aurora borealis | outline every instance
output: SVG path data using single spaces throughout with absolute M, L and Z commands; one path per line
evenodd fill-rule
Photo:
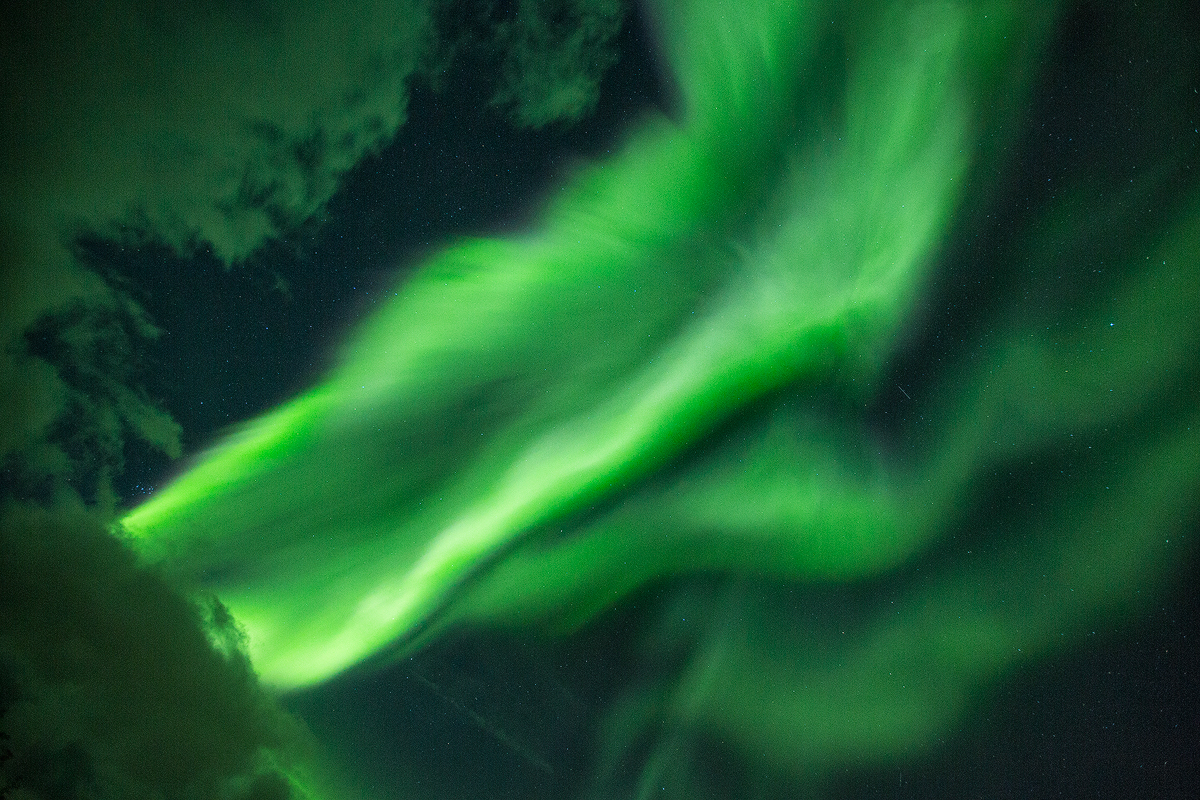
M 511 47 L 494 100 L 527 129 L 586 121 L 619 18 L 648 30 L 668 86 L 661 107 L 642 108 L 603 152 L 558 173 L 516 230 L 465 231 L 400 264 L 306 389 L 195 448 L 183 469 L 139 505 L 56 477 L 28 478 L 72 449 L 9 445 L 5 542 L 41 575 L 58 529 L 85 530 L 70 563 L 97 564 L 77 595 L 105 594 L 105 575 L 167 609 L 188 655 L 155 655 L 178 673 L 189 658 L 209 664 L 184 699 L 223 698 L 204 725 L 247 728 L 239 749 L 195 757 L 186 780 L 104 771 L 102 758 L 136 760 L 85 718 L 77 744 L 32 720 L 69 696 L 63 650 L 28 643 L 81 611 L 25 611 L 17 591 L 4 637 L 6 730 L 14 730 L 12 798 L 53 795 L 32 776 L 34 753 L 71 753 L 93 765 L 70 796 L 259 797 L 712 797 L 891 796 L 895 792 L 951 797 L 964 786 L 936 781 L 938 755 L 959 752 L 1008 687 L 1101 638 L 1114 641 L 1193 586 L 1200 464 L 1200 185 L 1193 172 L 1200 143 L 1200 52 L 1182 7 L 1162 2 L 1143 13 L 1097 4 L 878 2 L 853 5 L 700 0 L 646 5 L 627 18 L 609 3 L 570 18 L 539 68 L 523 48 L 548 36 L 532 2 L 498 28 L 495 47 Z M 318 219 L 355 159 L 367 160 L 406 120 L 374 95 L 329 88 L 310 99 L 289 76 L 268 143 L 316 118 L 320 157 L 280 144 L 240 184 L 257 201 L 226 213 L 228 176 L 145 193 L 129 247 L 155 241 L 186 257 L 197 246 L 237 271 L 256 249 Z M 56 366 L 65 388 L 46 396 L 117 398 L 93 412 L 125 436 L 172 455 L 181 449 L 174 421 L 119 363 L 86 382 L 61 366 L 65 346 L 21 332 L 29 355 Z M 382 96 L 469 45 L 431 46 L 450 18 L 446 4 L 395 14 L 394 74 L 367 71 Z M 104 286 L 101 304 L 125 310 L 145 339 L 163 335 L 126 280 L 80 271 L 72 284 Z M 130 217 L 88 203 L 81 235 L 120 237 Z M 1186 797 L 1178 755 L 1133 786 Z M 109 458 L 96 485 L 111 489 L 121 458 Z M 33 422 L 11 441 L 39 442 Z M 14 587 L 22 560 L 4 566 Z

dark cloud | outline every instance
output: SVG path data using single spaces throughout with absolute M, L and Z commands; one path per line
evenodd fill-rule
M 6 466 L 4 488 L 9 494 L 51 504 L 65 493 L 75 491 L 87 502 L 111 509 L 119 500 L 113 493 L 113 480 L 124 470 L 125 442 L 131 437 L 174 459 L 181 455 L 180 428 L 170 415 L 138 388 L 143 377 L 145 344 L 160 334 L 131 301 L 115 306 L 94 306 L 79 299 L 38 319 L 25 330 L 17 358 L 27 365 L 49 366 L 61 387 L 63 411 L 45 430 L 45 440 L 31 443 L 21 458 L 12 458 Z M 62 460 L 61 464 L 44 463 L 44 459 L 54 460 L 57 454 Z
M 87 460 L 104 462 L 101 473 L 118 467 L 125 432 L 168 454 L 178 455 L 179 435 L 168 417 L 131 382 L 128 363 L 157 332 L 123 294 L 78 263 L 72 243 L 82 233 L 164 242 L 183 254 L 201 246 L 227 263 L 244 258 L 267 241 L 309 218 L 335 192 L 339 177 L 364 155 L 384 145 L 404 119 L 407 83 L 431 37 L 428 15 L 417 3 L 315 3 L 173 5 L 130 1 L 57 5 L 19 4 L 6 13 L 2 53 L 0 209 L 3 291 L 0 301 L 0 379 L 9 389 L 0 405 L 9 428 L 0 439 L 0 462 L 5 463 L 9 487 L 62 485 L 79 469 L 63 439 L 89 440 Z M 83 486 L 90 500 L 105 493 L 94 486 Z
M 182 248 L 204 241 L 226 260 L 240 259 L 285 227 L 312 214 L 334 191 L 338 176 L 369 151 L 383 144 L 404 120 L 406 84 L 431 36 L 426 13 L 416 3 L 296 3 L 177 6 L 164 3 L 108 2 L 56 7 L 52 13 L 23 7 L 9 20 L 4 111 L 10 122 L 5 155 L 21 167 L 5 171 L 5 218 L 36 218 L 70 234 L 74 225 L 108 229 L 115 222 L 130 222 Z
M 6 797 L 91 798 L 291 797 L 297 758 L 305 752 L 305 730 L 259 689 L 253 673 L 237 645 L 238 635 L 231 619 L 213 599 L 199 604 L 185 600 L 155 575 L 138 568 L 131 553 L 105 531 L 97 514 L 80 509 L 51 512 L 9 505 L 0 518 L 0 706 L 0 729 L 5 735 L 6 756 L 0 766 L 0 789 Z
M 503 57 L 502 77 L 493 100 L 497 104 L 511 106 L 515 118 L 521 125 L 537 128 L 556 121 L 576 122 L 590 113 L 598 103 L 601 78 L 618 57 L 614 43 L 624 17 L 624 4 L 617 0 L 555 2 L 544 0 L 521 0 L 514 17 L 498 27 L 497 38 Z

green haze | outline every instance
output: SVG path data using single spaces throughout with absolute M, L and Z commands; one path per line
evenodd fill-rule
M 409 655 L 446 632 L 480 626 L 569 636 L 647 587 L 708 575 L 717 589 L 649 625 L 648 642 L 689 642 L 672 682 L 627 693 L 608 715 L 600 754 L 658 724 L 705 732 L 792 775 L 820 775 L 838 764 L 882 761 L 927 745 L 957 720 L 977 692 L 1012 669 L 1143 607 L 1187 556 L 1200 478 L 1200 414 L 1196 394 L 1200 283 L 1200 193 L 1192 182 L 1165 198 L 1149 176 L 1130 189 L 1155 212 L 1134 222 L 1104 197 L 1103 175 L 1076 174 L 992 252 L 973 251 L 969 241 L 997 190 L 1057 18 L 1050 4 L 922 2 L 843 4 L 698 0 L 652 13 L 679 94 L 675 116 L 642 119 L 610 159 L 585 166 L 548 199 L 537 228 L 524 235 L 458 242 L 431 256 L 348 341 L 326 382 L 233 433 L 122 522 L 140 553 L 187 583 L 215 592 L 245 629 L 252 663 L 264 682 L 285 690 L 315 685 L 357 664 Z M 994 301 L 937 361 L 897 378 L 944 275 L 970 268 L 998 276 Z M 856 587 L 887 579 L 888 595 L 864 601 L 846 632 L 788 610 L 788 587 Z M 1064 267 L 1103 275 L 1063 302 L 1025 302 L 1029 291 L 1054 297 L 1051 277 Z M 658 750 L 646 762 L 642 794 L 675 766 Z M 883 407 L 909 409 L 890 428 L 878 419 Z

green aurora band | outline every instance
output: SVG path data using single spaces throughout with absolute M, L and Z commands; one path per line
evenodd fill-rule
M 879 2 L 840 15 L 839 4 L 698 0 L 651 11 L 678 93 L 678 117 L 643 119 L 609 160 L 582 167 L 546 205 L 535 233 L 457 243 L 432 256 L 348 342 L 328 380 L 230 436 L 121 523 L 140 553 L 189 584 L 215 592 L 245 628 L 253 664 L 265 683 L 286 690 L 317 685 L 360 663 L 382 664 L 414 652 L 451 630 L 481 628 L 571 635 L 647 587 L 712 577 L 706 597 L 685 593 L 647 637 L 690 642 L 673 683 L 629 693 L 605 725 L 626 732 L 668 723 L 708 733 L 793 775 L 820 775 L 838 764 L 883 761 L 931 744 L 980 692 L 1013 669 L 1143 608 L 1189 558 L 1200 480 L 1200 405 L 1196 401 L 1200 322 L 1200 195 L 1195 182 L 1135 225 L 1101 197 L 1103 176 L 1076 174 L 998 250 L 984 254 L 963 245 L 996 189 L 1057 17 L 1048 3 Z M 896 387 L 896 369 L 942 273 L 964 260 L 1001 275 L 999 297 L 942 362 Z M 788 607 L 789 588 L 881 585 L 892 590 L 858 609 L 847 634 Z M 1063 263 L 1106 266 L 1087 294 L 1068 303 L 1021 303 Z M 879 430 L 878 409 L 902 390 L 917 411 L 888 435 Z M 670 765 L 647 763 L 647 787 Z

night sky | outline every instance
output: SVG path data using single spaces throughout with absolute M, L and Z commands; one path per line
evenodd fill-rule
M 869 2 L 850 4 L 710 0 L 634 5 L 611 0 L 271 2 L 193 6 L 119 0 L 48 7 L 20 2 L 0 27 L 0 798 L 615 798 L 1196 797 L 1200 792 L 1196 563 L 1200 483 L 1200 27 L 1186 3 Z

